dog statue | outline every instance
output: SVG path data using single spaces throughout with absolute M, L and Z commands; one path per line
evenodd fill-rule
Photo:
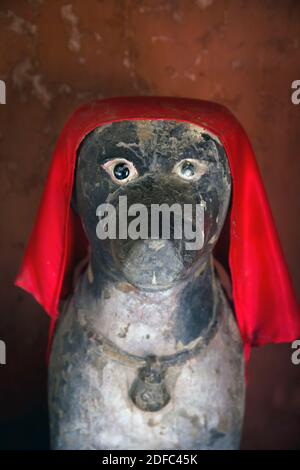
M 214 261 L 212 253 L 224 223 L 231 196 L 231 175 L 225 151 L 217 137 L 193 124 L 162 119 L 125 120 L 98 127 L 87 135 L 78 148 L 72 208 L 79 215 L 89 243 L 90 255 L 87 267 L 77 278 L 73 295 L 66 302 L 55 332 L 49 365 L 49 400 L 52 449 L 235 449 L 239 447 L 245 400 L 243 347 L 238 328 Z M 99 223 L 97 209 L 102 203 L 114 208 L 117 222 L 125 215 L 120 208 L 120 198 L 126 196 L 129 222 L 133 222 L 134 205 L 141 204 L 149 211 L 153 205 L 189 205 L 203 208 L 203 244 L 189 250 L 186 234 L 180 239 L 175 237 L 175 217 L 170 224 L 170 238 L 164 237 L 160 219 L 158 236 L 143 239 L 126 237 L 117 230 L 115 238 L 99 238 L 96 228 Z M 194 213 L 190 221 L 195 228 L 196 222 Z

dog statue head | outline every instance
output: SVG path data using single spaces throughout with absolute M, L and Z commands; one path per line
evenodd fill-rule
M 97 128 L 86 137 L 79 148 L 72 204 L 79 215 L 91 247 L 91 261 L 93 272 L 104 271 L 117 280 L 123 280 L 141 289 L 152 290 L 166 289 L 205 265 L 220 234 L 229 205 L 231 186 L 230 172 L 225 152 L 217 138 L 192 124 L 166 120 L 129 120 L 114 123 Z

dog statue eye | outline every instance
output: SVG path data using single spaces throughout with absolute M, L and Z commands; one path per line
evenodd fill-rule
M 180 172 L 181 176 L 188 179 L 193 177 L 195 173 L 195 168 L 193 164 L 189 162 L 185 162 L 181 165 L 180 170 Z
M 129 167 L 125 164 L 127 163 L 118 163 L 114 168 L 113 172 L 116 179 L 121 180 L 127 179 L 130 173 Z
M 184 159 L 176 164 L 173 170 L 173 172 L 183 179 L 189 181 L 193 181 L 198 179 L 208 170 L 208 166 L 205 162 L 201 162 L 197 160 L 191 159 Z
M 119 185 L 125 184 L 138 176 L 138 173 L 133 163 L 125 159 L 120 158 L 116 158 L 105 163 L 105 164 L 101 165 L 104 170 L 108 173 L 112 180 L 114 182 Z

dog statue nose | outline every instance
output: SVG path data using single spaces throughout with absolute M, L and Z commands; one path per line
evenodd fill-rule
M 154 289 L 162 288 L 170 286 L 182 273 L 183 263 L 180 253 L 172 241 L 163 239 L 148 239 L 144 240 L 136 240 L 126 245 L 126 252 L 123 251 L 123 255 L 121 260 L 121 268 L 128 281 L 139 288 Z

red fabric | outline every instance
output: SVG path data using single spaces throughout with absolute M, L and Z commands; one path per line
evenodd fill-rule
M 181 98 L 133 97 L 101 100 L 80 107 L 67 122 L 57 142 L 38 214 L 16 283 L 35 297 L 52 319 L 52 326 L 59 313 L 58 308 L 60 298 L 71 291 L 71 276 L 76 262 L 86 254 L 87 245 L 70 204 L 77 149 L 83 138 L 96 127 L 116 121 L 143 119 L 169 119 L 199 125 L 217 136 L 225 148 L 232 174 L 233 189 L 230 217 L 229 263 L 234 307 L 241 335 L 246 349 L 268 343 L 289 342 L 300 336 L 300 316 L 266 197 L 250 143 L 243 129 L 233 115 L 223 106 L 208 102 Z

